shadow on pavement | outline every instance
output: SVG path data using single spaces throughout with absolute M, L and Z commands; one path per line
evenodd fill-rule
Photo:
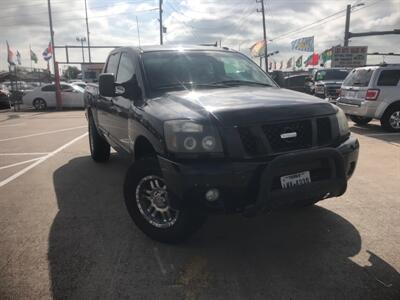
M 238 299 L 320 299 L 324 297 L 331 299 L 399 299 L 399 275 L 396 270 L 373 253 L 364 253 L 370 256 L 370 266 L 361 267 L 350 259 L 361 251 L 361 237 L 356 228 L 344 218 L 328 210 L 318 206 L 303 210 L 276 212 L 250 219 L 239 216 L 211 216 L 202 230 L 186 243 L 178 246 L 164 245 L 148 239 L 136 228 L 127 213 L 123 201 L 122 187 L 123 177 L 129 164 L 114 154 L 108 164 L 96 164 L 88 157 L 75 158 L 54 172 L 54 183 L 59 209 L 50 232 L 48 254 L 52 292 L 55 299 L 68 298 L 91 299 L 96 298 L 167 299 L 213 299 L 217 298 Z

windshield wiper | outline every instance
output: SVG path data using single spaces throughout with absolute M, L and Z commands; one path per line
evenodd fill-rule
M 272 85 L 265 83 L 258 82 L 254 81 L 238 80 L 222 80 L 224 81 L 213 82 L 209 84 L 220 85 L 258 85 L 271 87 Z

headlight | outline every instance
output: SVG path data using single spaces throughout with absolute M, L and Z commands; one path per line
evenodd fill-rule
M 348 121 L 346 116 L 342 109 L 338 108 L 338 112 L 336 113 L 336 117 L 338 122 L 339 132 L 341 136 L 344 136 L 348 134 L 349 132 Z
M 169 151 L 181 153 L 202 153 L 206 152 L 209 153 L 222 152 L 222 145 L 217 131 L 213 126 L 198 124 L 198 123 L 186 120 L 173 120 L 164 122 L 164 129 L 166 144 Z
M 315 87 L 315 93 L 322 94 L 326 93 L 325 92 L 325 90 L 324 86 L 318 85 Z

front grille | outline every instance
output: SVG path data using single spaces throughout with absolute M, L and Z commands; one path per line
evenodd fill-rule
M 338 87 L 333 86 L 330 86 L 326 87 L 326 92 L 327 96 L 339 97 L 339 92 L 338 92 L 340 88 L 340 87 L 336 86 Z
M 267 125 L 262 126 L 262 129 L 269 142 L 272 151 L 276 153 L 294 150 L 307 148 L 312 146 L 312 127 L 311 120 L 306 120 L 302 121 L 293 122 Z M 291 138 L 282 138 L 282 134 L 289 133 L 293 132 L 298 136 Z
M 317 121 L 317 142 L 319 146 L 325 145 L 331 142 L 332 136 L 331 126 L 331 122 L 329 118 L 318 118 Z
M 245 149 L 246 153 L 252 156 L 259 154 L 260 142 L 259 137 L 258 137 L 252 133 L 251 129 L 247 127 L 243 127 L 238 129 L 244 149 Z
M 319 118 L 290 122 L 286 122 L 274 124 L 267 124 L 259 126 L 243 127 L 238 127 L 238 132 L 240 136 L 243 148 L 248 156 L 253 157 L 264 155 L 271 155 L 286 152 L 310 148 L 314 146 L 327 146 L 332 144 L 333 138 L 331 118 L 327 117 L 321 117 Z M 296 133 L 297 136 L 284 138 L 284 134 Z M 316 133 L 312 131 L 316 129 Z

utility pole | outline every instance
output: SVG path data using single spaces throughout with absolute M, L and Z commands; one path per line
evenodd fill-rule
M 141 47 L 140 34 L 139 24 L 137 16 L 136 17 L 137 28 L 138 42 L 139 48 Z
M 84 63 L 85 63 L 84 49 L 84 45 L 83 44 L 86 40 L 86 38 L 84 37 L 76 37 L 76 40 L 81 43 L 82 53 L 83 64 Z
M 54 35 L 52 19 L 51 7 L 50 0 L 48 0 L 48 4 L 49 22 L 51 38 L 52 55 L 53 61 L 54 70 L 55 88 L 55 92 L 57 109 L 61 111 L 62 105 L 62 101 L 60 87 L 60 81 L 58 69 L 58 65 L 56 61 L 55 51 L 54 42 Z
M 351 4 L 347 5 L 346 12 L 345 30 L 344 37 L 344 46 L 347 47 L 349 43 L 349 34 L 350 20 L 351 8 Z
M 163 45 L 163 26 L 162 15 L 163 11 L 162 8 L 163 0 L 159 0 L 159 20 L 160 30 L 159 28 L 160 32 L 160 45 Z
M 89 35 L 90 36 L 88 20 L 87 4 L 87 0 L 85 0 L 85 6 L 86 22 L 87 35 L 88 49 L 89 63 L 91 63 L 91 54 L 90 43 L 90 39 Z
M 261 3 L 261 10 L 257 9 L 257 12 L 261 12 L 262 13 L 263 27 L 263 39 L 265 48 L 264 49 L 265 68 L 266 72 L 268 72 L 268 62 L 267 47 L 266 28 L 265 17 L 265 13 L 264 0 L 256 0 L 257 3 Z

